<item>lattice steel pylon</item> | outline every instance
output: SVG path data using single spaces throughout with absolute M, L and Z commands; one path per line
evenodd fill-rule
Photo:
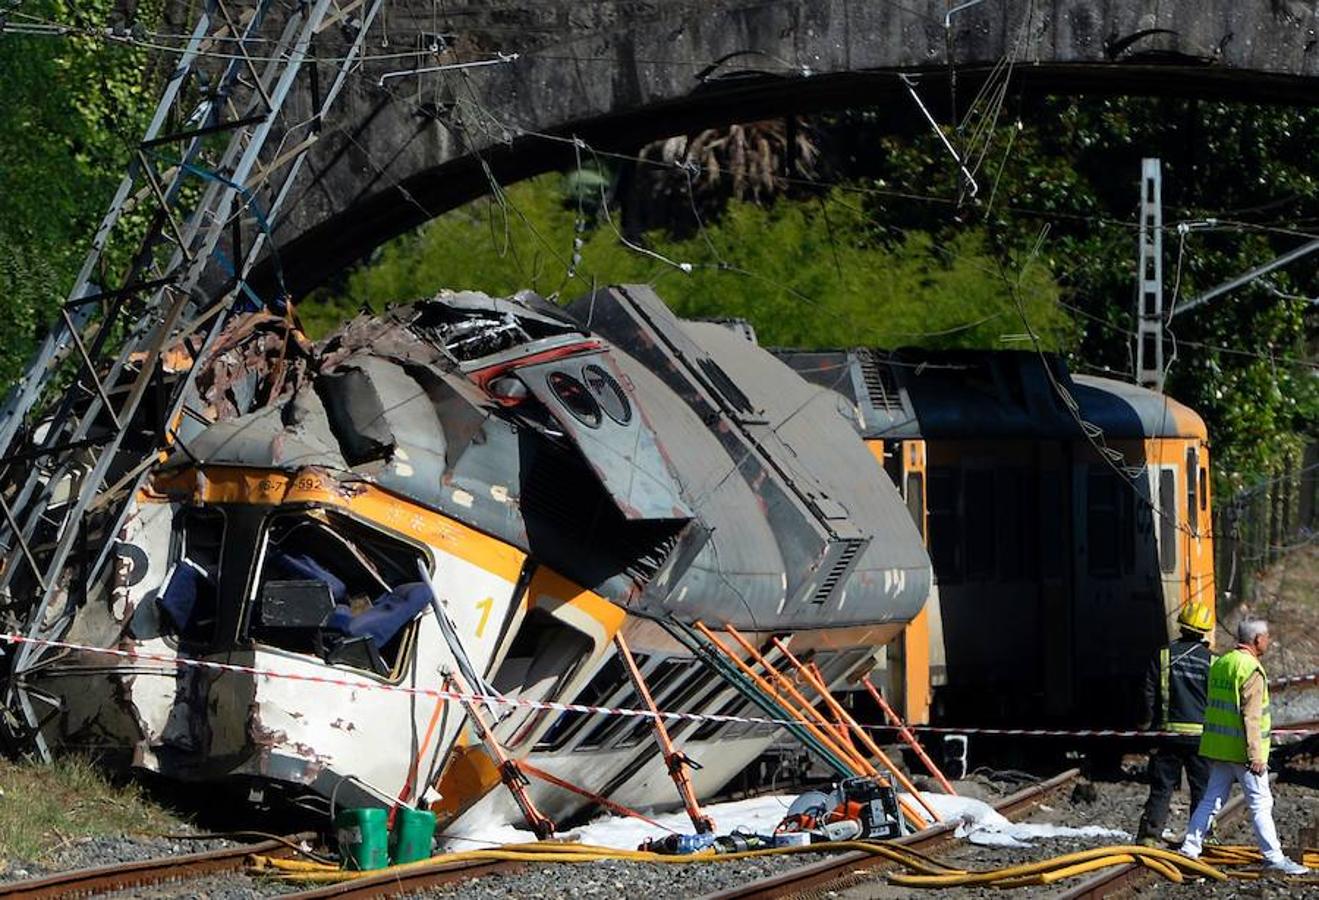
M 88 254 L 54 324 L 0 411 L 0 587 L 5 631 L 32 639 L 56 639 L 66 631 L 80 595 L 102 575 L 132 498 L 175 434 L 178 423 L 196 397 L 192 372 L 234 310 L 260 301 L 246 282 L 267 241 L 305 160 L 360 53 L 383 0 L 312 0 L 290 3 L 206 0 L 169 76 L 148 128 L 94 236 Z M 4 661 L 0 735 L 9 750 L 48 755 L 37 706 L 48 701 L 25 684 L 25 675 L 52 655 L 38 643 L 10 642 Z M 348 32 L 333 63 L 319 64 L 311 54 L 316 36 L 333 25 Z M 291 122 L 289 99 L 306 90 L 312 115 Z M 116 258 L 127 259 L 112 289 L 104 272 Z M 323 90 L 319 69 L 329 64 L 336 72 Z M 274 297 L 269 304 L 282 310 L 284 298 Z

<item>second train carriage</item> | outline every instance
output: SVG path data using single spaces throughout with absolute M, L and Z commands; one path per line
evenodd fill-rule
M 1096 726 L 1130 726 L 1138 715 L 1140 687 L 1150 655 L 1176 632 L 1176 613 L 1191 599 L 1214 601 L 1208 440 L 1203 421 L 1193 410 L 1164 395 L 1109 378 L 1071 375 L 1058 357 L 1007 351 L 860 351 L 780 353 L 803 376 L 844 396 L 856 409 L 855 423 L 899 489 L 927 541 L 937 582 L 930 603 L 903 638 L 889 646 L 885 668 L 891 693 L 905 700 L 910 719 L 925 722 L 931 710 L 940 723 L 968 725 L 1066 723 Z

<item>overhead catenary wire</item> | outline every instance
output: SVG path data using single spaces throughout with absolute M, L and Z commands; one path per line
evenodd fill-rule
M 507 135 L 528 136 L 549 140 L 564 140 L 561 136 L 550 135 L 509 126 L 492 115 L 489 110 L 484 108 L 474 96 L 474 101 L 489 122 L 498 123 L 504 128 Z M 123 30 L 109 29 L 105 36 L 109 39 L 129 43 L 135 43 L 155 49 L 164 50 L 178 49 L 140 41 L 131 30 Z M 620 231 L 619 236 L 631 249 L 654 257 L 686 272 L 692 271 L 693 266 L 689 263 L 676 263 L 647 248 L 640 247 L 627 241 Z M 956 199 L 899 192 L 886 192 L 862 186 L 855 189 L 861 193 L 899 193 L 909 198 L 936 202 L 955 203 Z M 367 62 L 379 59 L 422 56 L 433 51 L 423 49 L 395 54 L 367 54 L 362 56 L 362 61 Z M 1234 227 L 1244 229 L 1258 229 L 1288 233 L 1300 233 L 1293 230 L 1260 226 L 1254 223 L 1225 221 L 1216 224 L 1226 227 Z M 986 320 L 980 320 L 933 332 L 910 333 L 909 336 L 936 336 L 975 327 Z M 508 209 L 507 199 L 499 189 L 488 165 L 482 160 L 483 172 L 489 180 L 495 195 L 503 208 Z M 718 259 L 713 267 L 717 271 L 727 271 L 750 277 L 759 277 L 753 272 L 727 264 L 722 259 Z M 77 27 L 54 22 L 37 20 L 37 17 L 28 17 L 31 24 L 48 29 L 55 28 L 66 28 L 77 32 Z M 592 149 L 593 153 L 635 160 L 642 163 L 655 164 L 655 161 L 627 154 L 607 153 Z M 442 66 L 424 70 L 416 70 L 416 74 L 445 71 L 460 68 L 468 63 L 456 63 L 451 66 Z M 492 57 L 493 61 L 513 62 L 517 59 L 516 54 L 505 54 L 501 52 Z M 220 58 L 233 59 L 262 59 L 245 54 L 223 54 Z M 794 179 L 790 180 L 800 181 L 814 185 L 829 184 L 813 179 Z M 514 205 L 514 209 L 528 227 L 535 231 L 534 227 Z M 607 221 L 617 232 L 617 228 L 609 217 L 607 201 L 604 205 L 604 210 Z M 1079 217 L 1088 220 L 1103 221 L 1103 217 Z M 537 233 L 537 238 L 549 248 L 549 242 Z M 371 165 L 383 174 L 383 169 L 373 161 Z M 1002 103 L 996 105 L 994 115 L 995 120 Z M 795 291 L 795 295 L 804 300 L 811 299 Z M 430 212 L 417 204 L 428 217 L 433 217 Z M 363 76 L 361 69 L 356 69 L 353 74 Z M 333 61 L 335 57 L 326 57 L 321 61 Z M 831 183 L 835 187 L 846 187 L 841 183 Z M 377 86 L 383 86 L 384 78 L 381 78 Z M 1027 321 L 1028 333 L 1034 336 Z M 409 200 L 415 203 L 415 197 L 408 196 Z M 360 142 L 352 141 L 362 150 Z M 1032 212 L 1027 210 L 1012 210 L 1016 212 Z M 707 244 L 714 249 L 706 235 Z M 1130 227 L 1129 223 L 1121 223 L 1125 227 Z M 1220 348 L 1231 353 L 1230 348 Z M 399 189 L 406 193 L 402 186 L 398 185 Z M 575 146 L 579 139 L 573 138 Z M 702 234 L 705 226 L 701 222 Z M 472 66 L 481 62 L 475 60 Z M 1187 346 L 1195 346 L 1188 341 Z M 790 286 L 777 285 L 782 288 Z M 397 99 L 402 99 L 392 94 Z

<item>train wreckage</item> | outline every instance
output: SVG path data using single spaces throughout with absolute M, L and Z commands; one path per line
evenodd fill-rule
M 427 804 L 444 818 L 530 819 L 516 792 L 494 790 L 508 775 L 504 753 L 551 775 L 523 791 L 546 816 L 559 820 L 587 809 L 593 801 L 554 782 L 562 779 L 626 805 L 675 803 L 669 760 L 651 735 L 649 719 L 537 708 L 528 700 L 641 708 L 629 654 L 658 709 L 746 718 L 774 711 L 737 679 L 730 650 L 706 626 L 745 636 L 747 654 L 779 637 L 831 687 L 868 670 L 923 605 L 931 588 L 930 561 L 904 503 L 856 432 L 853 404 L 799 376 L 735 325 L 680 320 L 649 287 L 604 288 L 562 309 L 528 292 L 504 299 L 456 292 L 354 319 L 324 341 L 312 344 L 285 318 L 261 312 L 235 317 L 192 371 L 206 415 L 179 419 L 171 446 L 135 497 L 118 535 L 107 577 L 81 591 L 68 585 L 62 614 L 47 612 L 62 643 L 35 647 L 20 689 L 50 707 L 40 729 L 46 743 L 99 751 L 172 778 L 246 784 L 317 804 Z M 698 796 L 711 795 L 759 755 L 779 730 L 753 721 L 671 721 Z M 523 703 L 456 703 L 424 692 L 443 688 Z M 133 651 L 115 658 L 87 647 Z

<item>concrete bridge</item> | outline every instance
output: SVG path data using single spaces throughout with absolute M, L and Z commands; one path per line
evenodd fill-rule
M 713 124 L 892 101 L 919 114 L 899 76 L 916 75 L 922 97 L 947 105 L 951 84 L 967 99 L 995 66 L 1010 64 L 1015 87 L 1029 92 L 1171 94 L 1309 104 L 1319 98 L 1319 3 L 1314 0 L 980 0 L 601 0 L 597 2 L 473 0 L 442 3 L 389 0 L 368 41 L 370 59 L 354 74 L 277 229 L 288 286 L 298 295 L 388 239 L 490 190 L 491 179 L 506 182 L 573 165 L 575 136 L 597 150 L 631 151 L 654 139 Z M 329 58 L 351 35 L 346 30 L 318 44 L 317 55 Z M 293 122 L 311 101 L 308 93 L 293 99 Z M 437 51 L 409 58 L 401 52 L 432 47 Z M 459 69 L 443 67 L 476 62 L 491 64 Z

